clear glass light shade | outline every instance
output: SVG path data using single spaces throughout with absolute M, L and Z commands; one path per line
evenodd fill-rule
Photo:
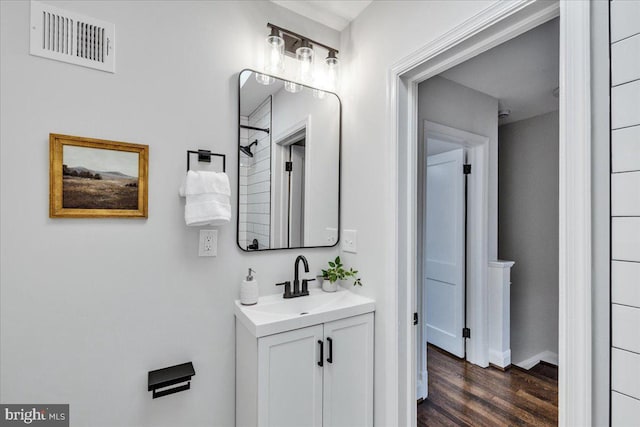
M 284 83 L 284 87 L 287 92 L 293 93 L 297 93 L 301 91 L 303 87 L 301 84 L 299 84 L 289 81 L 285 81 Z
M 269 85 L 275 82 L 275 78 L 268 75 L 259 73 L 255 73 L 255 77 L 257 82 L 263 85 Z
M 299 71 L 299 80 L 310 85 L 313 81 L 313 65 L 314 53 L 312 48 L 304 45 L 296 49 L 296 57 L 298 61 Z
M 264 59 L 264 69 L 266 73 L 273 74 L 281 73 L 284 69 L 284 39 L 278 35 L 272 35 L 266 37 Z
M 326 58 L 326 63 L 327 67 L 326 71 L 327 73 L 326 80 L 327 86 L 332 90 L 336 90 L 338 82 L 339 76 L 339 60 L 336 58 L 331 56 Z

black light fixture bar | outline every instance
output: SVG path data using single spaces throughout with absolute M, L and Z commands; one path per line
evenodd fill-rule
M 331 52 L 339 53 L 338 49 L 331 47 L 311 39 L 307 37 L 286 29 L 270 23 L 268 23 L 267 26 L 272 29 L 274 29 L 290 36 L 292 36 L 301 40 L 306 40 L 311 43 L 322 47 L 326 49 Z

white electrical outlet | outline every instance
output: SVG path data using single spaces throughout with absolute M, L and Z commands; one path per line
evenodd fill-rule
M 217 256 L 217 230 L 200 230 L 199 239 L 199 256 L 203 257 L 208 256 Z
M 342 249 L 344 252 L 357 253 L 357 230 L 343 230 Z

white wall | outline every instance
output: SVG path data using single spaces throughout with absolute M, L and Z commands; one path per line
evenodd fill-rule
M 51 402 L 70 403 L 73 426 L 234 426 L 234 333 L 232 305 L 248 266 L 256 268 L 261 294 L 282 292 L 272 284 L 292 277 L 294 256 L 305 253 L 314 271 L 337 253 L 336 249 L 243 253 L 236 247 L 237 123 L 237 74 L 242 68 L 259 66 L 268 21 L 336 46 L 340 34 L 267 2 L 168 2 L 59 2 L 58 6 L 117 24 L 117 74 L 111 74 L 29 56 L 29 2 L 1 1 L 0 32 L 0 236 L 0 393 L 3 403 Z M 51 132 L 149 144 L 150 148 L 149 219 L 48 219 L 48 136 Z M 197 229 L 184 226 L 183 201 L 176 193 L 185 169 L 185 150 L 200 148 L 226 153 L 233 194 L 232 224 L 219 228 L 218 258 L 197 258 Z M 193 360 L 196 372 L 190 391 L 153 400 L 146 388 L 148 370 Z
M 395 147 L 390 147 L 390 118 L 388 114 L 388 72 L 393 64 L 490 5 L 492 1 L 432 1 L 426 2 L 404 1 L 378 1 L 371 4 L 343 33 L 340 52 L 342 60 L 342 87 L 340 93 L 343 103 L 343 173 L 342 190 L 343 228 L 358 230 L 358 254 L 343 254 L 346 263 L 359 270 L 365 284 L 362 289 L 355 290 L 376 299 L 375 336 L 375 424 L 381 426 L 406 425 L 410 420 L 397 419 L 390 403 L 406 399 L 396 387 L 391 370 L 396 368 L 385 364 L 396 350 L 393 331 L 399 326 L 393 321 L 395 308 L 386 297 L 389 286 L 395 286 L 394 266 L 398 261 L 388 257 L 388 248 L 392 247 L 395 225 L 389 220 L 395 208 L 395 201 L 389 196 L 397 181 L 391 173 L 392 161 L 386 154 Z
M 517 364 L 544 352 L 558 353 L 558 240 L 558 172 L 558 146 L 559 140 L 558 111 L 507 124 L 499 128 L 499 202 L 498 255 L 500 259 L 516 261 L 511 270 L 511 346 L 513 364 Z

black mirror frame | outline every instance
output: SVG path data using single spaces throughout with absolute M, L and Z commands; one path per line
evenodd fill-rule
M 334 95 L 338 101 L 339 109 L 338 162 L 338 216 L 337 237 L 336 242 L 332 245 L 272 248 L 252 250 L 241 247 L 239 240 L 240 214 L 239 210 L 240 200 L 239 187 L 240 189 L 240 148 L 241 142 L 240 138 L 241 96 L 240 76 L 246 71 L 258 74 L 262 74 L 276 79 L 285 80 L 281 78 L 251 69 L 245 68 L 238 73 L 238 103 L 237 114 L 238 120 L 237 127 L 238 131 L 237 138 L 238 145 L 237 156 L 237 188 L 238 192 L 236 199 L 236 243 L 239 249 L 245 252 L 249 253 L 282 250 L 328 248 L 335 247 L 340 243 L 341 233 L 341 188 L 342 166 L 342 103 L 340 97 L 334 92 L 323 90 L 326 92 Z M 269 135 L 271 153 L 273 152 L 272 141 L 272 135 L 270 131 Z M 301 84 L 304 87 L 310 89 L 318 89 L 307 85 Z M 272 126 L 270 122 L 270 130 Z

